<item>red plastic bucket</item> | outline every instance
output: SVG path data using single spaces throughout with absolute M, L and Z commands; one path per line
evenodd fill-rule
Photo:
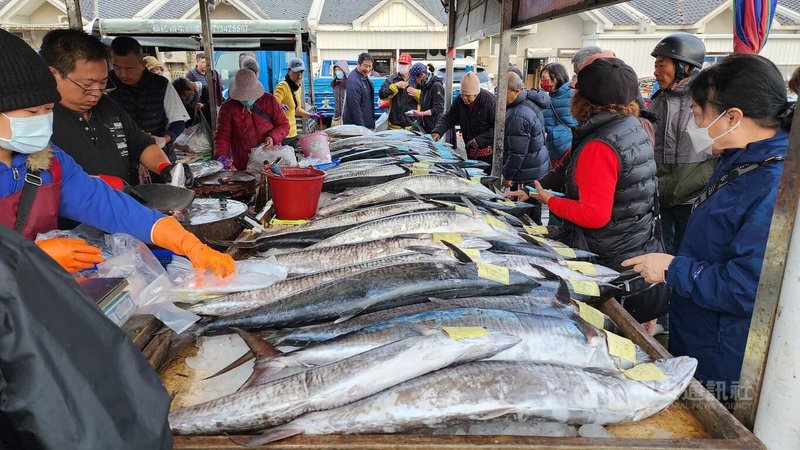
M 282 220 L 304 220 L 313 217 L 316 212 L 324 180 L 325 172 L 311 168 L 303 168 L 281 167 L 282 176 L 277 176 L 268 171 L 267 175 L 270 192 L 274 205 L 276 217 Z

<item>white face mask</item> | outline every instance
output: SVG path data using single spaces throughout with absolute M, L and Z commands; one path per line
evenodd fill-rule
M 28 117 L 10 117 L 3 113 L 10 123 L 11 135 L 9 139 L 0 138 L 0 146 L 13 151 L 24 154 L 29 154 L 37 152 L 45 148 L 48 144 L 52 135 L 53 123 L 53 111 L 46 114 Z
M 398 65 L 398 71 L 401 75 L 405 75 L 409 73 L 410 67 L 409 69 L 409 65 L 405 64 L 402 64 Z
M 714 142 L 728 134 L 737 128 L 741 123 L 741 121 L 720 135 L 714 138 L 709 137 L 709 128 L 729 111 L 725 110 L 711 122 L 708 126 L 701 128 L 697 126 L 695 121 L 693 118 L 689 120 L 686 130 L 696 152 L 701 153 L 703 152 L 712 155 L 712 146 Z

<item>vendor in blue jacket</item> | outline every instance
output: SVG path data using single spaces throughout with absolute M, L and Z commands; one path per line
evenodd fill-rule
M 705 189 L 695 202 L 678 255 L 648 254 L 623 261 L 622 266 L 631 266 L 650 283 L 665 282 L 672 288 L 669 350 L 674 355 L 688 355 L 698 359 L 696 377 L 721 399 L 734 394 L 739 378 L 774 206 L 789 138 L 788 129 L 794 109 L 787 101 L 783 78 L 774 64 L 759 55 L 730 55 L 722 62 L 700 72 L 690 86 L 694 120 L 689 121 L 687 132 L 696 151 L 710 150 L 720 160 Z
M 188 257 L 197 269 L 212 269 L 220 276 L 231 274 L 235 266 L 231 258 L 212 249 L 182 227 L 176 219 L 144 207 L 122 192 L 114 190 L 99 178 L 89 176 L 71 157 L 50 143 L 53 127 L 53 107 L 60 99 L 55 80 L 44 60 L 22 40 L 0 29 L 0 57 L 4 62 L 0 67 L 0 225 L 13 229 L 30 239 L 56 228 L 58 215 L 90 225 L 110 233 L 125 232 L 147 243 L 151 243 Z M 78 239 L 55 238 L 36 241 L 38 246 L 68 271 L 80 271 L 102 261 L 100 250 Z

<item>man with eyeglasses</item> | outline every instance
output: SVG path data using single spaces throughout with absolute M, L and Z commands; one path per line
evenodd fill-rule
M 105 94 L 116 87 L 108 79 L 109 49 L 95 38 L 78 29 L 65 29 L 50 31 L 43 39 L 41 53 L 55 79 L 61 100 L 55 105 L 52 142 L 74 158 L 86 172 L 99 177 L 115 188 L 122 188 L 124 183 L 135 185 L 140 181 L 137 172 L 139 164 L 170 182 L 173 165 L 150 135 L 139 128 L 122 106 Z M 186 183 L 191 184 L 191 174 L 187 170 Z

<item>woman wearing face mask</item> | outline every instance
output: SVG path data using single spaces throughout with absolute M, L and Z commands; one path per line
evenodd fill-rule
M 26 43 L 0 29 L 0 54 L 8 63 L 0 68 L 0 174 L 0 225 L 13 229 L 30 239 L 56 228 L 58 216 L 88 224 L 110 233 L 125 232 L 147 243 L 152 243 L 188 257 L 196 267 L 214 269 L 218 275 L 229 275 L 234 269 L 233 260 L 228 256 L 212 250 L 183 228 L 177 220 L 142 206 L 126 194 L 112 189 L 104 182 L 85 173 L 70 156 L 49 143 L 52 133 L 54 103 L 60 100 L 55 81 L 46 64 Z M 54 238 L 35 242 L 38 246 L 69 272 L 87 269 L 102 261 L 99 249 L 88 245 L 80 239 Z
M 342 125 L 343 123 L 342 117 L 345 100 L 346 88 L 346 82 L 349 75 L 349 67 L 346 60 L 340 60 L 333 66 L 333 79 L 331 83 L 334 93 L 334 114 L 332 120 L 332 126 Z
M 569 87 L 569 80 L 565 67 L 558 62 L 545 65 L 541 73 L 541 89 L 549 93 L 551 101 L 550 107 L 543 110 L 545 125 L 546 137 L 545 141 L 551 161 L 551 167 L 557 166 L 571 148 L 572 138 L 572 129 L 576 127 L 578 122 L 572 116 L 570 110 L 571 99 L 575 91 Z
M 665 283 L 672 288 L 670 311 L 670 352 L 675 355 L 688 355 L 698 359 L 697 378 L 730 394 L 739 377 L 773 210 L 789 137 L 788 130 L 794 110 L 793 103 L 786 103 L 786 92 L 781 73 L 771 61 L 756 55 L 731 55 L 721 62 L 700 72 L 690 85 L 693 117 L 687 128 L 693 147 L 701 152 L 708 148 L 721 160 L 695 203 L 677 256 L 659 253 L 640 256 L 623 262 L 624 266 L 632 267 L 650 283 Z
M 231 98 L 225 101 L 220 109 L 214 141 L 215 158 L 229 170 L 245 170 L 252 149 L 264 144 L 268 147 L 281 144 L 288 134 L 290 127 L 281 105 L 274 96 L 266 92 L 253 71 L 244 69 L 236 73 L 235 82 L 230 92 Z
M 425 133 L 429 134 L 434 130 L 439 119 L 444 112 L 445 99 L 444 94 L 444 87 L 440 79 L 428 71 L 426 66 L 421 63 L 415 63 L 410 70 L 410 77 L 416 87 L 407 87 L 407 94 L 415 98 L 419 103 L 419 108 L 406 112 L 407 115 L 418 119 L 416 123 Z

